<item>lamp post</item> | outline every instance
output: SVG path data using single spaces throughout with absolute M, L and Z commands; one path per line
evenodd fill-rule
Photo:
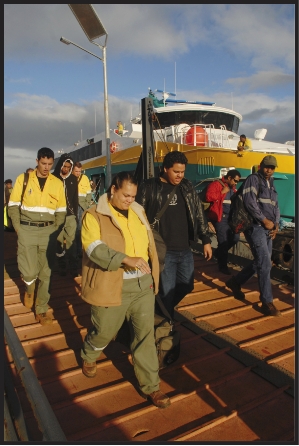
M 61 36 L 60 41 L 68 45 L 71 44 L 99 59 L 103 62 L 104 93 L 104 109 L 105 123 L 106 145 L 106 160 L 107 164 L 106 175 L 106 190 L 111 183 L 111 167 L 110 144 L 110 128 L 109 121 L 108 100 L 107 83 L 106 60 L 106 47 L 108 34 L 98 16 L 95 10 L 91 4 L 69 4 L 69 6 L 83 30 L 90 42 L 99 47 L 102 51 L 102 58 L 85 49 L 71 41 Z M 105 43 L 102 45 L 93 41 L 100 37 L 105 35 Z

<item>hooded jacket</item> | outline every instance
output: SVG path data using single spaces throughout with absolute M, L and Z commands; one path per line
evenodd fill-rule
M 191 182 L 187 179 L 183 178 L 179 185 L 181 191 L 186 205 L 188 224 L 188 232 L 189 240 L 196 242 L 201 238 L 203 245 L 211 243 L 208 224 L 201 204 L 198 196 Z M 151 225 L 154 221 L 156 214 L 161 210 L 163 182 L 158 178 L 152 178 L 142 182 L 140 186 L 138 186 L 138 191 L 136 197 L 136 201 L 143 206 L 144 210 Z
M 71 173 L 73 168 L 73 161 L 69 154 L 62 154 L 54 170 L 53 175 L 60 179 L 63 182 L 65 194 L 67 210 L 67 216 L 75 215 L 77 219 L 78 205 L 78 182 L 76 177 Z M 64 178 L 62 178 L 61 173 L 61 169 L 64 165 L 65 161 L 71 163 L 72 167 L 68 175 Z

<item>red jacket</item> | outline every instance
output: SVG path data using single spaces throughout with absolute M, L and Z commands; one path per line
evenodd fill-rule
M 208 210 L 208 218 L 215 221 L 220 222 L 222 218 L 223 211 L 223 207 L 222 205 L 225 198 L 226 194 L 222 194 L 221 192 L 223 188 L 222 184 L 217 180 L 214 180 L 208 187 L 206 193 L 206 201 L 211 203 L 210 207 Z M 226 184 L 226 181 L 223 176 L 221 181 Z M 234 193 L 237 190 L 234 188 Z

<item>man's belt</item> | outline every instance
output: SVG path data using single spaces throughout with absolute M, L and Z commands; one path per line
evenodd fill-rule
M 44 227 L 49 226 L 55 223 L 53 221 L 45 222 L 36 222 L 24 221 L 20 221 L 21 226 L 22 225 L 26 225 L 38 227 Z

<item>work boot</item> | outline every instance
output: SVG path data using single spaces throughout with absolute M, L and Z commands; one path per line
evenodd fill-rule
M 29 309 L 31 309 L 33 305 L 34 301 L 34 293 L 31 293 L 25 292 L 24 297 L 24 306 Z
M 235 278 L 235 276 L 232 276 L 229 280 L 225 282 L 226 286 L 232 290 L 233 294 L 235 299 L 242 300 L 246 299 L 245 298 L 245 294 L 241 291 L 241 287 L 238 283 Z
M 96 362 L 93 362 L 89 363 L 84 360 L 83 361 L 82 371 L 85 376 L 91 378 L 95 377 L 97 373 L 97 367 Z
M 267 316 L 281 316 L 281 312 L 277 309 L 273 303 L 274 302 L 269 302 L 267 303 L 262 303 L 262 305 L 260 308 L 262 313 Z
M 41 314 L 36 314 L 36 320 L 42 325 L 47 325 L 52 324 L 53 321 L 52 320 L 49 316 L 46 315 L 46 313 L 39 313 Z
M 168 407 L 171 403 L 171 402 L 168 396 L 164 394 L 159 390 L 158 390 L 156 391 L 155 391 L 150 394 L 144 394 L 144 397 L 151 401 L 156 407 L 160 408 L 164 408 Z

